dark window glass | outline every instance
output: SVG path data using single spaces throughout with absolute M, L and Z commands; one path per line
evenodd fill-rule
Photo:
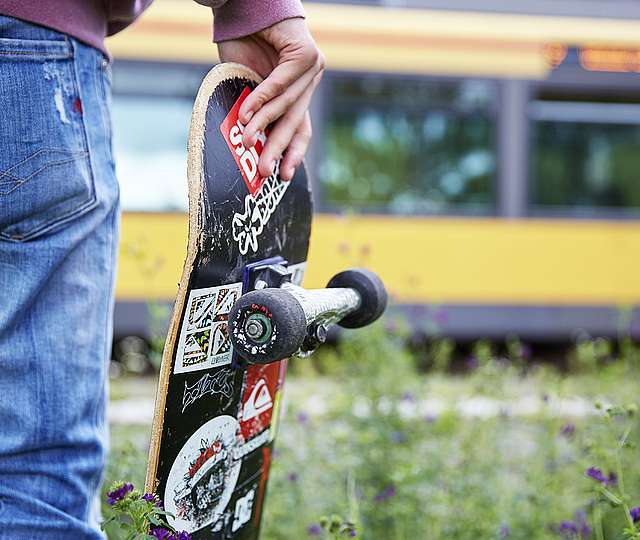
M 334 76 L 326 82 L 330 85 L 329 112 L 325 126 L 323 156 L 320 166 L 320 179 L 324 204 L 327 209 L 346 208 L 362 211 L 384 211 L 404 214 L 453 212 L 490 213 L 494 208 L 493 180 L 495 173 L 494 124 L 493 119 L 494 83 L 479 80 L 449 81 L 383 77 L 358 77 Z
M 576 211 L 587 208 L 622 210 L 640 210 L 640 105 L 635 104 L 546 102 L 534 104 L 533 111 L 538 120 L 533 123 L 533 144 L 531 166 L 532 203 L 536 206 L 538 211 L 547 209 L 572 208 Z

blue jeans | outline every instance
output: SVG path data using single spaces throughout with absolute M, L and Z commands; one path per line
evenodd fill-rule
M 98 528 L 94 500 L 99 489 L 107 445 L 107 426 L 105 420 L 107 362 L 110 355 L 115 264 L 118 235 L 119 197 L 112 156 L 110 114 L 110 67 L 102 53 L 58 32 L 0 15 L 0 539 L 68 539 L 103 538 Z

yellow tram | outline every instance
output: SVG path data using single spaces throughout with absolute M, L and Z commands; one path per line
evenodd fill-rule
M 513 12 L 505 13 L 488 1 L 483 12 L 468 0 L 443 2 L 424 0 L 418 8 L 309 2 L 305 4 L 311 29 L 327 59 L 327 72 L 313 104 L 314 138 L 307 160 L 313 180 L 316 211 L 305 286 L 320 287 L 336 270 L 364 264 L 381 274 L 397 306 L 411 309 L 411 321 L 419 329 L 466 339 L 516 334 L 531 340 L 570 340 L 578 329 L 603 336 L 627 331 L 640 337 L 640 133 L 640 17 L 623 1 L 514 2 Z M 147 302 L 173 298 L 187 243 L 185 150 L 191 104 L 202 76 L 218 58 L 211 42 L 211 16 L 204 7 L 184 0 L 158 0 L 134 27 L 108 41 L 114 56 L 114 129 L 123 203 L 122 244 L 117 285 L 116 334 L 143 333 L 148 326 Z

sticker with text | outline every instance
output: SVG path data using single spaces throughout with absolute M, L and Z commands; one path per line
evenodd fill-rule
M 205 396 L 210 396 L 222 398 L 231 399 L 233 395 L 235 371 L 230 368 L 222 368 L 214 374 L 206 373 L 196 382 L 192 386 L 185 382 L 182 405 L 182 414 L 191 405 Z
M 232 352 L 227 327 L 229 311 L 241 294 L 242 288 L 242 282 L 218 287 L 191 290 L 188 298 L 186 312 L 183 320 L 175 363 L 174 372 L 181 373 L 201 370 L 230 364 Z
M 251 519 L 254 505 L 256 490 L 256 486 L 254 486 L 246 492 L 247 493 L 236 500 L 231 530 L 234 533 L 247 524 Z
M 247 148 L 243 145 L 242 140 L 244 125 L 239 121 L 238 116 L 239 110 L 242 104 L 251 91 L 249 87 L 246 87 L 237 100 L 220 126 L 221 132 L 239 168 L 246 185 L 251 195 L 255 196 L 265 179 L 258 174 L 258 166 L 259 158 L 265 145 L 268 133 L 268 129 L 263 133 L 259 131 L 257 141 L 253 147 Z

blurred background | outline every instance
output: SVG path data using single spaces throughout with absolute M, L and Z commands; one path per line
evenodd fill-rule
M 383 276 L 398 309 L 414 308 L 411 318 L 416 332 L 444 334 L 463 341 L 484 337 L 500 339 L 512 334 L 537 342 L 573 341 L 577 329 L 612 338 L 622 329 L 640 337 L 638 254 L 640 241 L 640 6 L 626 0 L 408 0 L 351 4 L 306 2 L 309 25 L 327 60 L 327 71 L 313 103 L 314 138 L 306 161 L 313 181 L 316 215 L 305 286 L 322 287 L 334 272 L 355 264 L 369 265 Z M 186 247 L 186 147 L 192 102 L 202 77 L 218 59 L 211 41 L 211 14 L 193 1 L 157 0 L 147 14 L 131 29 L 108 42 L 116 60 L 113 68 L 114 122 L 117 162 L 124 211 L 122 252 L 117 290 L 116 335 L 150 335 L 148 301 L 173 301 Z
M 621 450 L 620 435 L 628 426 L 638 429 L 632 402 L 637 399 L 640 353 L 640 4 L 631 0 L 354 0 L 348 2 L 304 2 L 310 28 L 327 60 L 327 70 L 311 106 L 315 134 L 306 160 L 313 184 L 315 215 L 305 287 L 322 287 L 335 272 L 353 266 L 367 266 L 381 274 L 393 298 L 386 319 L 372 331 L 344 336 L 308 360 L 291 362 L 285 409 L 265 518 L 265 539 L 289 539 L 324 535 L 321 517 L 333 513 L 357 523 L 359 537 L 375 539 L 596 538 L 621 539 L 629 518 L 620 504 L 601 507 L 601 485 L 584 475 L 590 465 L 626 478 L 626 486 L 609 484 L 632 505 L 640 505 L 639 450 Z M 139 22 L 107 43 L 115 57 L 113 72 L 115 150 L 124 211 L 117 291 L 111 415 L 114 445 L 108 478 L 142 478 L 157 368 L 186 250 L 186 147 L 192 103 L 203 76 L 218 59 L 211 38 L 211 14 L 188 0 L 157 0 Z

